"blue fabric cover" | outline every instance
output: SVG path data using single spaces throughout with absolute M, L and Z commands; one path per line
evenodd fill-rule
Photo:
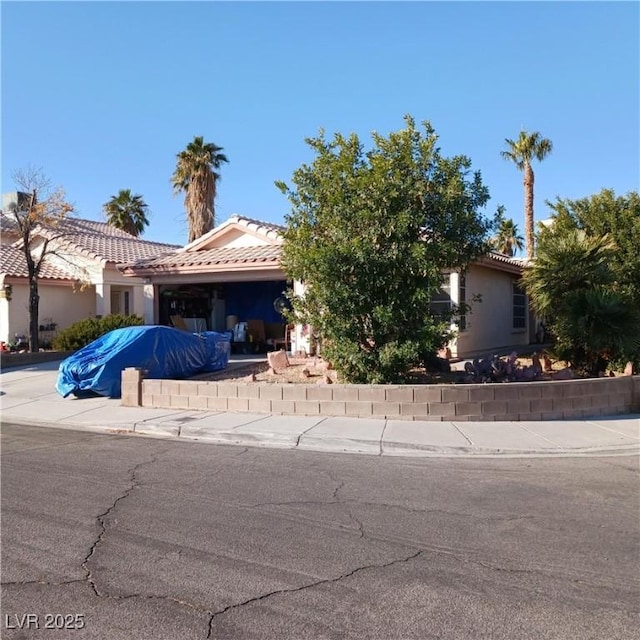
M 73 393 L 77 396 L 95 394 L 116 398 L 121 397 L 121 372 L 128 367 L 144 368 L 146 378 L 179 379 L 200 373 L 221 370 L 227 367 L 230 353 L 231 332 L 204 332 L 196 334 L 164 326 L 134 326 L 111 331 L 74 353 L 60 364 L 56 389 L 64 398 Z

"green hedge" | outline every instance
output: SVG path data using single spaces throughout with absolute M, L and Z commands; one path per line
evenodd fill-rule
M 144 321 L 143 317 L 135 315 L 110 315 L 100 318 L 86 318 L 75 323 L 60 332 L 53 340 L 53 349 L 60 351 L 75 351 L 87 345 L 103 335 L 115 329 L 131 326 L 144 325 Z

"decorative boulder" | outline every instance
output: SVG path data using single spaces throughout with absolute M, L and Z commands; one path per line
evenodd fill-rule
M 278 350 L 280 351 L 268 352 L 267 357 L 269 366 L 275 371 L 289 367 L 289 361 L 286 354 L 285 350 Z

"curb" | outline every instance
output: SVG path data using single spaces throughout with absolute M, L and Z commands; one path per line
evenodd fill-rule
M 304 436 L 286 436 L 261 433 L 240 433 L 232 431 L 214 431 L 195 434 L 181 434 L 182 424 L 170 421 L 160 424 L 142 422 L 138 423 L 114 423 L 107 425 L 93 425 L 17 419 L 8 420 L 6 424 L 84 431 L 109 435 L 137 436 L 164 439 L 168 438 L 190 442 L 266 448 L 285 448 L 294 450 L 381 456 L 385 457 L 440 458 L 546 458 L 640 456 L 640 444 L 567 449 L 532 450 L 475 448 L 471 447 L 440 447 L 394 443 L 382 444 L 377 440 L 369 440 L 331 437 L 323 438 Z

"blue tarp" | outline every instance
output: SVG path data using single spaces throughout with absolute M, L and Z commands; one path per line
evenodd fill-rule
M 134 367 L 144 369 L 146 378 L 180 379 L 204 372 L 218 371 L 227 367 L 230 353 L 231 332 L 204 332 L 196 334 L 164 326 L 135 326 L 111 331 L 73 354 L 60 363 L 56 389 L 63 397 L 73 394 L 77 396 L 95 394 L 116 398 L 121 396 L 121 375 L 123 368 Z

